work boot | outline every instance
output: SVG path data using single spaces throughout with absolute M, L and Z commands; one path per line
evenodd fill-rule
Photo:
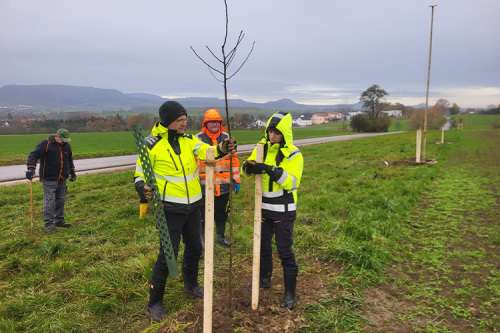
M 64 221 L 59 221 L 55 223 L 55 226 L 58 227 L 66 228 L 71 227 L 71 224 L 67 223 Z
M 150 284 L 150 296 L 149 301 L 147 305 L 147 310 L 151 317 L 155 322 L 160 322 L 166 319 L 166 314 L 163 307 L 163 298 L 165 287 L 165 283 L 159 282 L 163 280 L 157 276 L 152 276 Z
M 184 282 L 184 292 L 195 297 L 204 299 L 204 291 L 199 285 L 197 281 L 198 271 L 198 265 L 188 266 L 183 263 L 182 268 L 182 274 Z
M 284 297 L 280 307 L 290 310 L 294 309 L 296 293 L 296 288 L 298 272 L 298 267 L 293 268 L 283 268 L 284 276 L 284 282 L 285 288 Z
M 272 276 L 273 265 L 272 256 L 268 256 L 270 257 L 261 257 L 260 260 L 260 272 L 259 287 L 263 289 L 267 290 L 271 288 L 272 284 L 271 280 Z M 252 285 L 245 287 L 246 290 L 250 292 L 252 291 Z
M 224 235 L 217 234 L 217 242 L 222 245 L 222 246 L 227 247 L 229 248 L 231 245 L 231 243 L 226 240 L 224 236 Z

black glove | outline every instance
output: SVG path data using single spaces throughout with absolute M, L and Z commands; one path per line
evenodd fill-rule
M 234 137 L 230 137 L 225 139 L 218 145 L 219 150 L 224 154 L 227 154 L 231 152 L 236 152 L 237 146 L 236 140 Z
M 272 181 L 277 181 L 281 177 L 283 173 L 283 169 L 281 168 L 277 168 L 273 166 L 265 164 L 266 163 L 256 163 L 253 165 L 252 172 L 250 173 L 257 174 L 267 173 Z
M 137 181 L 139 182 L 135 182 L 135 187 L 138 194 L 140 198 L 140 203 L 148 203 L 148 201 L 145 197 L 144 189 L 145 183 L 144 181 Z
M 242 169 L 245 174 L 253 174 L 253 168 L 255 161 L 253 160 L 249 160 L 243 164 Z M 251 163 L 252 162 L 254 163 Z
M 28 180 L 32 180 L 34 176 L 35 172 L 35 169 L 31 167 L 32 168 L 28 168 L 28 170 L 26 172 L 26 177 Z
M 252 171 L 251 173 L 255 174 L 259 174 L 266 173 L 269 175 L 273 170 L 273 166 L 262 163 L 255 163 L 253 166 Z
M 76 172 L 72 172 L 71 171 L 69 180 L 72 182 L 73 182 L 75 181 L 77 177 L 75 173 Z

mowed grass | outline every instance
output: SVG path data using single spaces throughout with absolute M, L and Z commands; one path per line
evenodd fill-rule
M 498 168 L 480 168 L 473 160 L 462 164 L 457 160 L 459 156 L 499 147 L 494 135 L 470 129 L 446 131 L 445 140 L 454 144 L 435 145 L 441 138 L 440 131 L 428 131 L 427 158 L 435 158 L 439 163 L 417 166 L 389 167 L 384 163 L 415 157 L 415 132 L 337 142 L 301 148 L 305 161 L 304 175 L 299 193 L 299 209 L 294 238 L 294 248 L 303 274 L 310 274 L 315 261 L 326 264 L 324 289 L 317 291 L 317 302 L 308 304 L 299 303 L 296 311 L 300 311 L 308 326 L 296 331 L 317 332 L 338 332 L 376 330 L 374 326 L 363 326 L 367 321 L 360 315 L 363 308 L 362 294 L 365 289 L 389 280 L 385 268 L 398 262 L 437 266 L 429 273 L 435 280 L 422 276 L 422 281 L 437 281 L 440 258 L 451 251 L 437 252 L 435 257 L 424 257 L 427 248 L 440 250 L 446 242 L 446 234 L 456 232 L 462 220 L 485 212 L 498 218 L 498 203 L 493 200 L 494 192 L 483 188 L 489 182 L 498 186 Z M 0 229 L 3 237 L 0 243 L 0 332 L 132 332 L 161 330 L 161 326 L 150 323 L 145 313 L 148 283 L 158 248 L 158 238 L 152 217 L 138 219 L 138 198 L 133 186 L 132 171 L 112 174 L 86 175 L 69 184 L 67 203 L 67 219 L 74 226 L 49 236 L 43 232 L 41 184 L 34 184 L 35 224 L 34 237 L 30 236 L 30 198 L 28 184 L 0 188 Z M 428 305 L 428 311 L 441 307 L 450 311 L 435 314 L 466 320 L 483 332 L 493 331 L 498 323 L 494 306 L 498 304 L 498 267 L 481 264 L 480 271 L 489 268 L 489 275 L 482 277 L 483 285 L 472 285 L 464 279 L 453 293 L 460 295 L 474 295 L 474 288 L 482 290 L 477 306 L 487 319 L 476 318 L 465 304 L 457 304 L 442 297 L 432 297 L 435 303 Z M 245 221 L 249 202 L 243 200 L 245 192 L 252 193 L 252 181 L 244 179 L 240 195 L 234 196 L 235 238 L 235 262 L 250 261 L 252 245 L 252 225 Z M 191 311 L 194 301 L 183 295 L 181 280 L 169 278 L 165 300 L 169 317 L 165 325 L 174 325 L 181 318 L 183 311 Z M 417 331 L 448 332 L 455 330 L 437 321 L 419 327 L 418 311 L 398 317 L 399 323 L 410 323 Z M 486 252 L 472 249 L 451 252 L 470 261 L 466 268 L 469 273 L 475 270 L 473 259 L 479 262 Z M 486 230 L 476 227 L 475 232 L 492 246 L 499 244 L 498 227 Z M 459 179 L 472 183 L 465 188 L 471 190 L 469 200 L 455 208 L 462 199 L 453 188 Z M 411 250 L 413 242 L 424 238 L 429 241 L 414 255 Z M 429 286 L 416 284 L 408 294 L 420 297 L 418 291 L 427 291 Z M 433 197 L 442 201 L 430 210 L 424 209 Z M 215 270 L 227 270 L 227 262 L 218 262 Z M 422 223 L 421 235 L 413 232 L 415 223 Z M 326 272 L 340 270 L 343 274 L 333 277 Z M 437 234 L 441 225 L 446 232 Z M 436 231 L 426 232 L 431 225 Z

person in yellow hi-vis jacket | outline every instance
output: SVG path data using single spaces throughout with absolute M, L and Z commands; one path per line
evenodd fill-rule
M 166 220 L 175 257 L 178 255 L 181 237 L 185 246 L 182 262 L 182 273 L 184 284 L 184 292 L 193 296 L 203 298 L 203 290 L 197 282 L 199 261 L 202 253 L 200 230 L 201 221 L 200 208 L 203 202 L 201 190 L 195 157 L 205 160 L 206 150 L 212 146 L 205 143 L 185 132 L 187 121 L 187 111 L 181 104 L 175 101 L 167 101 L 159 109 L 160 121 L 156 123 L 152 131 L 153 135 L 146 139 L 150 160 L 157 182 L 159 194 L 162 199 Z M 153 320 L 158 322 L 164 320 L 166 316 L 163 306 L 163 297 L 168 269 L 161 241 L 157 260 L 153 268 L 150 285 L 150 294 L 147 309 Z M 151 188 L 145 184 L 144 172 L 139 158 L 136 165 L 135 180 L 135 187 L 138 193 L 143 192 L 149 201 L 152 197 Z M 219 158 L 236 150 L 236 140 L 231 136 L 215 146 L 215 157 Z
M 300 184 L 303 170 L 303 157 L 299 149 L 293 144 L 292 125 L 292 118 L 290 114 L 278 111 L 267 122 L 265 136 L 259 143 L 264 144 L 264 163 L 255 163 L 256 157 L 256 150 L 253 151 L 247 162 L 243 164 L 242 168 L 245 174 L 263 174 L 262 181 L 262 219 L 260 265 L 260 287 L 266 289 L 271 288 L 271 279 L 273 266 L 272 259 L 272 239 L 274 234 L 277 249 L 283 270 L 285 290 L 281 307 L 290 310 L 294 308 L 295 302 L 298 267 L 292 247 L 294 222 L 296 218 L 297 200 L 297 190 Z
M 230 180 L 230 168 L 232 165 L 233 185 L 233 189 L 236 194 L 239 192 L 241 181 L 239 168 L 240 164 L 236 156 L 236 151 L 231 155 L 226 155 L 224 158 L 217 160 L 214 177 L 215 181 L 214 206 L 214 217 L 216 229 L 217 242 L 225 247 L 230 247 L 230 243 L 225 238 L 225 231 L 229 208 Z M 230 136 L 223 125 L 223 120 L 218 110 L 214 109 L 208 109 L 205 114 L 201 131 L 194 136 L 207 144 L 214 145 L 218 144 Z M 205 193 L 206 167 L 203 161 L 199 161 L 199 171 L 203 194 Z M 201 209 L 202 219 L 202 225 L 201 230 L 203 242 L 204 240 L 204 205 Z

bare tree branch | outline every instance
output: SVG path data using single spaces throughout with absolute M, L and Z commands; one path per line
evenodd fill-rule
M 208 51 L 218 62 L 222 64 L 222 69 L 220 70 L 211 65 L 200 56 L 196 52 L 192 46 L 189 46 L 194 53 L 208 68 L 212 76 L 218 81 L 223 83 L 226 114 L 226 124 L 229 135 L 231 136 L 231 128 L 230 123 L 228 102 L 227 85 L 227 81 L 239 72 L 240 70 L 247 61 L 253 51 L 255 44 L 255 40 L 250 51 L 243 62 L 234 73 L 228 76 L 228 69 L 235 58 L 236 52 L 244 37 L 243 31 L 241 31 L 234 46 L 226 56 L 225 50 L 228 36 L 228 11 L 227 0 L 224 0 L 226 17 L 224 41 L 221 47 L 222 58 L 219 58 L 207 45 L 206 47 Z M 229 195 L 230 219 L 230 255 L 228 275 L 228 295 L 230 308 L 232 312 L 231 306 L 232 298 L 232 273 L 233 251 L 233 214 L 232 203 L 233 175 L 232 158 L 230 158 L 230 191 Z M 223 77 L 221 79 L 217 77 L 216 73 Z

